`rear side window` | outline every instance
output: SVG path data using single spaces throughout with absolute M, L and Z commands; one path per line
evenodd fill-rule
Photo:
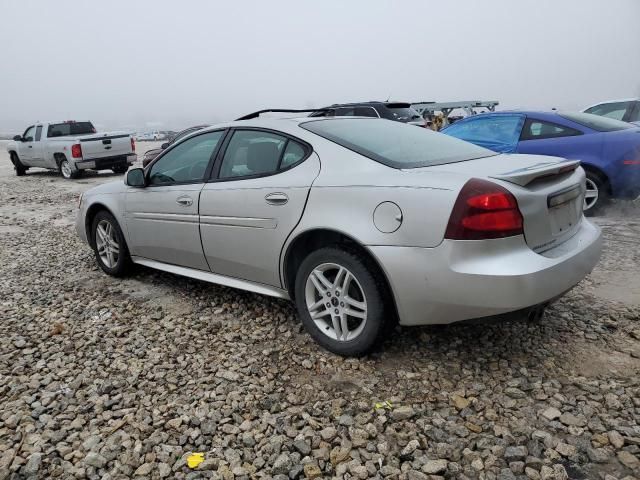
M 603 116 L 617 120 L 624 120 L 629 108 L 634 104 L 631 102 L 616 102 L 612 103 L 608 103 L 602 104 L 589 108 L 584 112 L 596 115 Z
M 219 178 L 223 179 L 264 176 L 272 174 L 295 165 L 306 157 L 308 150 L 301 144 L 284 136 L 270 132 L 254 130 L 236 130 L 233 135 L 227 147 L 220 167 Z
M 520 140 L 529 140 L 555 138 L 582 135 L 581 131 L 554 123 L 531 119 L 527 119 L 522 130 Z
M 387 109 L 390 114 L 389 118 L 396 121 L 405 122 L 420 120 L 421 118 L 420 114 L 409 104 L 399 103 L 389 103 L 385 105 Z
M 362 116 L 367 117 L 378 118 L 378 115 L 376 111 L 373 107 L 367 106 L 363 106 L 361 107 L 355 107 L 354 112 L 355 116 Z
M 560 116 L 576 123 L 600 132 L 615 131 L 633 128 L 634 126 L 625 122 L 606 117 L 595 115 L 588 113 L 576 113 L 572 112 L 570 113 L 564 112 L 559 114 Z
M 96 130 L 90 122 L 64 122 L 66 123 L 50 124 L 47 131 L 47 138 L 75 135 L 84 135 L 96 133 Z
M 309 121 L 301 124 L 301 127 L 333 142 L 373 160 L 393 168 L 404 169 L 423 167 L 463 161 L 495 155 L 493 151 L 445 135 L 411 125 L 382 119 L 344 118 Z

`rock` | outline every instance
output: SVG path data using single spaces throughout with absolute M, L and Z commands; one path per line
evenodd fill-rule
M 320 435 L 323 440 L 327 441 L 331 441 L 336 436 L 337 432 L 336 428 L 330 427 L 326 427 L 320 431 Z
M 612 446 L 616 449 L 621 449 L 624 445 L 625 444 L 624 437 L 618 432 L 614 430 L 611 431 L 607 433 L 608 439 Z
M 303 440 L 295 440 L 293 444 L 294 448 L 298 451 L 304 456 L 309 455 L 311 452 L 311 447 L 308 442 L 307 442 Z
M 411 455 L 420 445 L 419 441 L 414 439 L 414 440 L 409 441 L 407 445 L 402 449 L 401 453 L 401 457 L 407 457 Z
M 429 480 L 429 477 L 425 474 L 419 471 L 415 470 L 409 470 L 407 473 L 407 479 L 410 480 Z
M 509 463 L 513 461 L 517 461 L 525 459 L 528 453 L 526 446 L 510 446 L 505 449 L 504 456 L 505 460 Z
M 351 426 L 354 424 L 354 420 L 352 416 L 344 414 L 339 417 L 338 421 L 339 425 L 347 426 Z
M 520 461 L 516 461 L 514 462 L 510 462 L 509 465 L 510 470 L 515 474 L 520 474 L 524 473 L 525 469 L 525 462 Z
M 556 447 L 555 450 L 563 456 L 566 457 L 573 457 L 577 452 L 576 447 L 573 447 L 575 446 L 560 442 Z
M 421 469 L 423 473 L 430 474 L 438 474 L 443 472 L 447 470 L 448 461 L 443 459 L 437 460 L 429 460 L 423 465 Z
M 335 466 L 345 461 L 350 458 L 350 449 L 345 447 L 336 447 L 330 451 L 330 461 L 333 466 Z
M 592 462 L 597 463 L 604 463 L 608 462 L 609 458 L 609 454 L 606 448 L 587 448 L 587 455 Z
M 540 480 L 541 478 L 540 473 L 536 470 L 530 467 L 525 467 L 525 471 L 524 472 L 527 477 L 528 478 L 532 480 Z
M 584 418 L 578 417 L 570 413 L 564 413 L 559 417 L 560 423 L 561 421 L 564 425 L 571 426 L 582 426 L 586 425 L 586 421 Z
M 168 427 L 174 429 L 174 430 L 178 430 L 182 423 L 182 419 L 178 417 L 170 420 L 166 423 Z
M 558 409 L 553 407 L 549 407 L 540 414 L 545 418 L 550 421 L 554 420 L 560 417 L 562 413 Z
M 455 394 L 451 396 L 451 400 L 456 409 L 461 410 L 468 407 L 470 403 L 470 400 L 459 395 Z
M 35 475 L 39 471 L 42 460 L 42 453 L 36 452 L 30 455 L 24 468 L 24 473 L 28 476 Z
M 628 468 L 632 470 L 640 469 L 640 460 L 634 455 L 626 450 L 622 450 L 617 453 L 617 457 L 620 462 Z
M 318 478 L 322 476 L 322 472 L 318 466 L 314 464 L 307 464 L 305 465 L 304 466 L 304 473 L 305 477 L 309 479 L 313 479 Z
M 396 421 L 400 421 L 409 419 L 415 416 L 415 410 L 410 406 L 401 406 L 393 409 L 390 413 L 391 418 Z
M 96 452 L 89 452 L 84 459 L 84 463 L 89 466 L 97 468 L 102 468 L 107 464 L 107 459 L 103 456 Z
M 135 472 L 134 475 L 139 476 L 146 476 L 150 474 L 152 470 L 153 466 L 151 463 L 145 463 L 138 467 Z
M 158 463 L 157 468 L 158 474 L 160 478 L 165 478 L 170 476 L 172 472 L 170 466 L 166 463 L 160 462 L 162 463 Z
M 289 470 L 293 467 L 293 461 L 288 453 L 281 453 L 276 459 L 273 464 L 272 470 L 274 474 L 288 474 Z

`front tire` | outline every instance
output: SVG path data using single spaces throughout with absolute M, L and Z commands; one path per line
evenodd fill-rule
M 24 176 L 28 168 L 23 165 L 20 160 L 17 154 L 13 152 L 11 152 L 10 156 L 12 163 L 13 163 L 16 174 L 16 176 Z
M 376 278 L 374 271 L 366 257 L 357 251 L 334 247 L 325 247 L 310 254 L 300 265 L 295 281 L 295 302 L 301 320 L 306 329 L 316 342 L 331 352 L 344 356 L 361 356 L 372 350 L 378 342 L 384 329 L 385 319 L 384 288 Z
M 126 275 L 130 269 L 132 263 L 124 236 L 115 218 L 109 212 L 102 210 L 93 219 L 91 232 L 92 236 L 92 243 L 97 263 L 104 272 L 112 276 L 120 277 Z
M 586 172 L 586 188 L 583 211 L 586 216 L 591 216 L 598 213 L 609 201 L 608 186 L 607 180 L 601 174 L 588 170 Z
M 65 158 L 63 158 L 58 161 L 58 166 L 59 172 L 63 178 L 68 179 L 75 179 L 79 177 L 81 171 L 73 169 L 70 162 Z

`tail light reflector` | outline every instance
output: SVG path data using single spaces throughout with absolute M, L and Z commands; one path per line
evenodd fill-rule
M 471 240 L 501 238 L 523 234 L 523 219 L 515 198 L 508 190 L 501 186 L 485 180 L 471 179 L 462 188 L 454 205 L 445 234 L 445 238 L 459 240 Z
M 133 137 L 132 136 L 130 140 L 131 142 L 131 146 L 132 152 L 135 152 L 135 141 Z
M 82 149 L 80 144 L 73 144 L 71 148 L 71 153 L 73 158 L 82 158 Z

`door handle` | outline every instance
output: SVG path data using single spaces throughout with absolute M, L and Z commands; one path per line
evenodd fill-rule
M 32 145 L 28 145 L 28 148 L 33 148 Z
M 289 199 L 287 195 L 283 193 L 279 192 L 274 192 L 276 193 L 271 193 L 265 196 L 265 200 L 268 204 L 275 205 L 283 205 L 287 203 Z
M 181 196 L 176 199 L 176 201 L 179 205 L 184 206 L 191 206 L 193 203 L 193 199 L 187 196 Z

